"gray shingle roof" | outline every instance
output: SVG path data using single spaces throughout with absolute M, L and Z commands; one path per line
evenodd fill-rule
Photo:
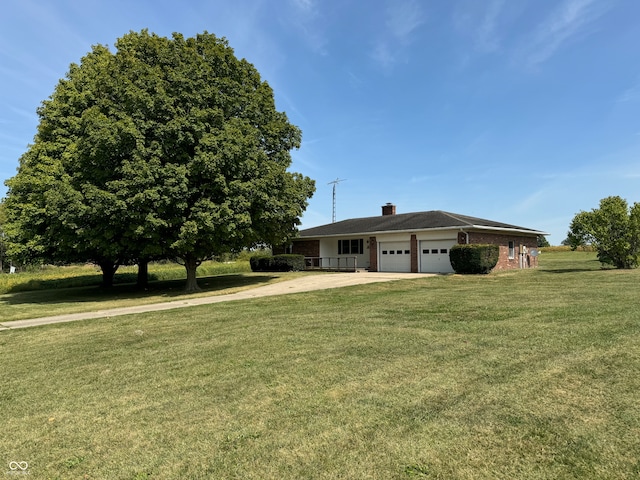
M 399 231 L 413 231 L 448 228 L 458 228 L 487 227 L 491 229 L 506 230 L 511 231 L 516 230 L 520 232 L 538 235 L 545 233 L 540 231 L 499 222 L 436 210 L 432 211 L 370 217 L 351 219 L 306 229 L 299 231 L 300 238 L 358 234 L 364 234 Z

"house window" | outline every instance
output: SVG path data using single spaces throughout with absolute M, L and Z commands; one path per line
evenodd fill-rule
M 347 254 L 356 255 L 363 254 L 364 250 L 364 243 L 363 239 L 353 239 L 349 240 L 338 240 L 338 254 Z
M 515 257 L 515 245 L 513 241 L 509 241 L 508 244 L 508 258 L 510 259 L 514 259 Z
M 429 254 L 429 249 L 423 249 L 422 252 L 424 254 Z
M 447 249 L 440 249 L 440 253 L 443 254 L 447 254 Z

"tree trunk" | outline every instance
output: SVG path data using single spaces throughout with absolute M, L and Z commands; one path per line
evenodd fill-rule
M 138 262 L 137 283 L 137 287 L 143 289 L 148 286 L 148 259 L 140 259 Z
M 186 270 L 187 276 L 187 280 L 185 290 L 187 292 L 194 292 L 201 291 L 197 283 L 196 271 L 198 266 L 200 265 L 196 258 L 188 256 L 190 257 L 184 259 L 184 265 Z
M 106 260 L 100 262 L 99 265 L 102 271 L 102 282 L 101 286 L 104 288 L 110 288 L 113 286 L 113 282 L 114 276 L 119 266 L 119 265 L 111 261 Z

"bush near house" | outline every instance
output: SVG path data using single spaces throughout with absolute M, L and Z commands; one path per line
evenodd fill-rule
M 490 244 L 456 244 L 450 250 L 450 262 L 455 272 L 461 274 L 485 274 L 490 272 L 497 264 L 499 257 L 499 246 Z
M 251 270 L 254 272 L 275 272 L 298 271 L 305 270 L 304 255 L 281 254 L 283 255 L 272 255 L 274 256 L 258 255 L 252 256 L 250 259 Z

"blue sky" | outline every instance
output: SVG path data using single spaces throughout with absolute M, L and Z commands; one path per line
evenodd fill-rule
M 0 6 L 0 181 L 15 175 L 19 158 L 33 139 L 38 122 L 36 107 L 51 94 L 58 80 L 95 44 L 113 45 L 125 32 L 146 28 L 165 37 L 176 31 L 190 37 L 205 30 L 228 39 L 237 56 L 251 61 L 275 91 L 276 103 L 303 132 L 302 148 L 294 152 L 292 169 L 316 179 L 317 189 L 304 216 L 302 229 L 332 222 L 332 180 L 345 179 L 337 185 L 337 220 L 379 215 L 383 204 L 393 202 L 399 213 L 439 209 L 548 231 L 552 245 L 564 240 L 570 221 L 578 211 L 594 209 L 602 197 L 618 194 L 632 203 L 640 200 L 640 3 L 636 0 L 187 0 L 4 0 Z

